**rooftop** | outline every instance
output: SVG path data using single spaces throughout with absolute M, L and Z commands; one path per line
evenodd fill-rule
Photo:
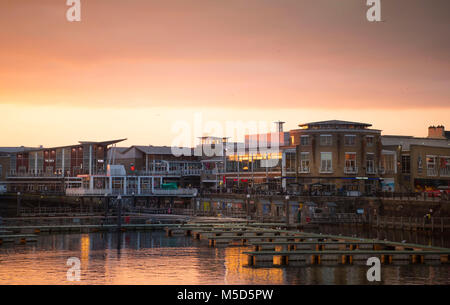
M 133 148 L 135 148 L 145 154 L 153 155 L 151 154 L 162 155 L 172 155 L 172 147 L 170 146 L 152 146 L 154 145 L 144 146 L 135 145 L 130 147 L 126 150 L 120 153 L 124 153 Z M 190 148 L 186 148 L 190 150 L 192 149 Z
M 313 122 L 301 124 L 298 126 L 302 127 L 313 126 L 333 125 L 351 125 L 365 127 L 369 127 L 373 125 L 365 123 L 357 122 L 346 121 L 336 120 L 329 120 L 327 121 L 323 121 Z
M 403 150 L 410 150 L 410 145 L 421 145 L 425 146 L 434 147 L 450 148 L 450 140 L 446 139 L 437 139 L 422 137 L 405 136 L 393 135 L 383 135 L 381 138 L 383 146 L 396 146 L 401 145 Z

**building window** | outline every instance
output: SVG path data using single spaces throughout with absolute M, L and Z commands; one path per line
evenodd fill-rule
M 405 174 L 409 174 L 410 172 L 410 156 L 408 155 L 402 155 L 401 158 L 401 163 L 402 173 Z
M 430 176 L 435 176 L 437 175 L 436 164 L 436 156 L 427 156 L 427 175 Z
M 356 142 L 356 135 L 345 135 L 344 138 L 344 145 L 349 146 L 354 146 Z
M 320 135 L 320 145 L 323 146 L 331 146 L 332 144 L 332 135 Z
M 354 152 L 349 152 L 345 153 L 345 162 L 344 173 L 350 174 L 353 173 L 357 173 L 356 157 L 356 153 Z
M 295 160 L 296 156 L 295 152 L 286 152 L 285 157 L 286 155 L 286 171 L 289 172 L 295 172 L 296 161 Z
M 366 139 L 366 144 L 368 147 L 372 147 L 374 144 L 374 137 L 372 136 L 367 136 Z
M 299 172 L 302 173 L 309 173 L 310 171 L 310 169 L 309 152 L 301 152 L 300 157 L 300 165 Z
M 427 175 L 430 176 L 436 176 L 437 174 L 436 165 L 436 161 L 437 157 L 435 156 L 427 156 Z
M 307 135 L 303 135 L 300 137 L 301 145 L 303 146 L 310 145 L 310 137 Z
M 367 174 L 375 174 L 375 157 L 373 153 L 368 153 L 366 156 L 366 170 Z
M 445 157 L 441 157 L 440 162 L 440 176 L 444 176 L 449 177 L 450 175 L 450 157 L 446 156 Z M 1 172 L 0 174 L 1 176 Z
M 321 163 L 320 172 L 323 173 L 331 173 L 332 171 L 332 153 L 330 152 L 321 152 Z
M 396 165 L 395 159 L 395 155 L 393 154 L 382 154 L 381 159 L 381 163 L 380 174 L 391 174 L 396 172 L 395 169 L 395 163 Z

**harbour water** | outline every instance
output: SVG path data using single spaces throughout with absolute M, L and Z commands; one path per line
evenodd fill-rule
M 190 284 L 345 284 L 370 284 L 366 278 L 368 267 L 355 265 L 287 267 L 279 268 L 246 267 L 246 257 L 242 252 L 249 249 L 244 247 L 211 248 L 189 237 L 166 237 L 163 231 L 148 232 L 103 233 L 75 234 L 41 235 L 36 243 L 23 245 L 0 245 L 0 284 Z M 381 284 L 450 284 L 450 265 L 381 265 Z M 70 267 L 66 264 L 69 257 L 78 257 L 81 263 L 80 281 L 67 281 L 67 272 Z M 441 246 L 440 240 L 434 240 L 434 244 Z

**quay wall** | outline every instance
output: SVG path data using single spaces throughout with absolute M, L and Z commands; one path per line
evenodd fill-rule
M 432 215 L 438 217 L 450 217 L 450 202 L 435 198 L 430 198 L 426 200 L 413 198 L 348 197 L 333 196 L 289 196 L 290 204 L 296 203 L 305 205 L 313 203 L 320 208 L 326 207 L 330 203 L 334 203 L 336 212 L 341 213 L 355 213 L 359 209 L 363 209 L 365 215 L 376 216 L 415 217 L 422 217 L 432 210 Z M 270 203 L 281 208 L 285 205 L 286 200 L 284 195 L 253 195 L 249 198 L 244 194 L 204 194 L 192 199 L 188 198 L 165 197 L 150 197 L 136 198 L 128 197 L 123 199 L 126 204 L 137 206 L 150 206 L 159 208 L 174 207 L 174 203 L 195 210 L 202 209 L 202 202 L 240 202 L 244 211 L 248 200 L 255 213 L 259 206 Z M 102 196 L 96 197 L 24 194 L 19 196 L 21 208 L 52 207 L 100 207 L 107 199 Z M 16 194 L 1 194 L 0 199 L 0 216 L 5 217 L 16 216 L 18 199 Z

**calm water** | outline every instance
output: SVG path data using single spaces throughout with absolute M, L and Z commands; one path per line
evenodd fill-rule
M 254 268 L 246 267 L 246 257 L 241 253 L 248 249 L 244 247 L 211 248 L 188 237 L 166 237 L 164 232 L 130 232 L 121 234 L 121 238 L 117 233 L 108 233 L 41 235 L 37 243 L 25 245 L 0 245 L 0 284 L 368 284 L 366 278 L 367 266 L 316 266 L 273 268 Z M 450 284 L 450 265 L 438 265 L 390 266 L 382 265 L 382 284 Z M 81 282 L 68 282 L 66 275 L 68 268 L 66 262 L 69 257 L 78 257 L 81 262 Z

